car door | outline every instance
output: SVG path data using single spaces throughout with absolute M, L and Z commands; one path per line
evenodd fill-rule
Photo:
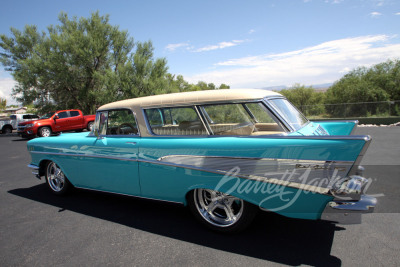
M 70 129 L 69 126 L 69 116 L 70 118 L 68 111 L 65 111 L 61 112 L 57 113 L 59 114 L 55 114 L 59 117 L 54 120 L 54 130 L 57 132 L 65 131 Z
M 72 110 L 71 112 L 70 110 L 70 120 L 69 118 L 70 124 L 70 129 L 80 129 L 84 128 L 83 123 L 84 125 L 84 120 L 83 116 L 81 116 L 80 112 L 76 110 Z
M 138 170 L 138 150 L 140 139 L 135 118 L 131 110 L 123 109 L 98 112 L 96 119 L 96 135 L 90 135 L 76 147 L 83 156 L 80 157 L 79 178 L 73 183 L 78 187 L 129 195 L 140 195 L 141 191 L 140 188 Z

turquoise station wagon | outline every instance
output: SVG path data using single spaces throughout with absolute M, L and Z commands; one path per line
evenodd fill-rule
M 200 91 L 151 96 L 120 101 L 104 105 L 97 110 L 95 123 L 92 132 L 65 134 L 56 137 L 40 138 L 29 141 L 27 146 L 32 158 L 30 166 L 38 178 L 44 176 L 49 189 L 55 194 L 64 195 L 73 187 L 186 204 L 199 221 L 213 230 L 224 232 L 240 231 L 249 225 L 259 210 L 274 212 L 287 217 L 316 220 L 327 220 L 340 223 L 360 222 L 361 214 L 373 212 L 377 199 L 364 194 L 371 181 L 362 177 L 362 168 L 359 164 L 371 141 L 370 136 L 351 135 L 357 126 L 357 121 L 310 122 L 281 94 L 265 90 L 245 89 L 227 90 Z

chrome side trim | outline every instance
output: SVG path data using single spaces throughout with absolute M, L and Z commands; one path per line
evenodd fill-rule
M 235 174 L 232 176 L 239 178 L 250 180 L 267 183 L 275 184 L 279 185 L 307 191 L 313 192 L 321 194 L 330 195 L 330 190 L 327 188 L 311 185 L 297 183 L 274 178 L 268 178 L 259 176 L 242 174 Z M 187 169 L 207 172 L 222 175 L 232 175 L 230 172 L 221 170 L 216 170 L 199 167 L 192 166 L 188 165 L 168 163 L 163 162 L 159 162 L 151 160 L 138 160 L 141 162 L 160 165 Z
M 334 136 L 330 135 L 313 135 L 301 136 L 285 135 L 281 136 L 271 135 L 266 136 L 237 136 L 235 137 L 242 138 L 256 138 L 277 139 L 277 138 L 284 139 L 293 139 L 322 140 L 362 140 L 366 141 L 366 142 L 371 140 L 371 137 L 368 135 L 338 135 Z
M 355 124 L 351 132 L 350 131 L 350 135 L 353 135 L 358 127 L 359 121 L 357 120 L 353 120 L 355 121 L 351 121 Z
M 358 156 L 354 163 L 353 167 L 351 168 L 349 172 L 349 176 L 351 175 L 355 175 L 358 173 L 358 169 L 361 162 L 372 140 L 371 136 L 367 135 L 365 139 L 363 139 L 367 142 L 364 145 L 364 146 Z
M 315 192 L 322 194 L 331 194 L 330 190 L 332 186 L 331 182 L 326 182 L 323 186 L 314 179 L 324 180 L 328 178 L 326 172 L 330 174 L 336 172 L 335 176 L 345 175 L 352 164 L 351 161 L 332 162 L 307 160 L 278 159 L 256 158 L 223 157 L 215 156 L 208 157 L 204 156 L 178 155 L 171 155 L 160 158 L 156 160 L 149 160 L 134 158 L 129 158 L 109 156 L 48 152 L 34 151 L 30 153 L 49 155 L 76 157 L 101 158 L 116 160 L 135 162 L 140 162 L 173 167 L 189 169 L 224 175 L 231 175 L 235 177 L 280 185 Z M 232 170 L 236 167 L 239 167 L 240 172 L 232 174 Z M 302 177 L 304 173 L 308 177 Z M 282 178 L 275 178 L 278 176 Z
M 353 164 L 353 161 L 334 161 L 312 160 L 283 159 L 263 158 L 230 157 L 222 156 L 202 156 L 180 155 L 167 155 L 156 160 L 163 165 L 185 168 L 215 173 L 248 179 L 277 184 L 320 193 L 326 193 L 331 189 L 335 182 L 344 178 Z M 153 163 L 155 161 L 147 161 Z
M 127 158 L 123 157 L 107 156 L 96 155 L 80 154 L 67 153 L 49 152 L 35 151 L 31 151 L 31 153 L 38 154 L 50 155 L 63 156 L 79 157 L 98 158 L 111 159 L 116 160 L 129 161 L 136 162 L 139 160 L 136 158 Z

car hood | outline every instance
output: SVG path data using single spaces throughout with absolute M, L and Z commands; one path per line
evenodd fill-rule
M 47 119 L 40 119 L 36 120 L 33 120 L 21 122 L 17 125 L 21 126 L 34 123 L 35 122 L 39 122 L 49 120 Z

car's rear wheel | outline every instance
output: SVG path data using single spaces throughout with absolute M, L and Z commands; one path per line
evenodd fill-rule
M 257 206 L 251 204 L 239 198 L 220 192 L 208 189 L 195 189 L 188 194 L 188 203 L 191 210 L 195 217 L 202 223 L 213 230 L 221 232 L 238 232 L 245 229 L 253 220 L 258 210 Z
M 51 161 L 47 164 L 46 169 L 45 176 L 46 178 L 46 182 L 50 190 L 54 193 L 58 195 L 63 195 L 67 193 L 72 186 L 64 174 L 59 166 L 55 163 Z
M 51 128 L 47 127 L 43 127 L 39 129 L 39 136 L 42 137 L 49 137 L 52 133 Z

